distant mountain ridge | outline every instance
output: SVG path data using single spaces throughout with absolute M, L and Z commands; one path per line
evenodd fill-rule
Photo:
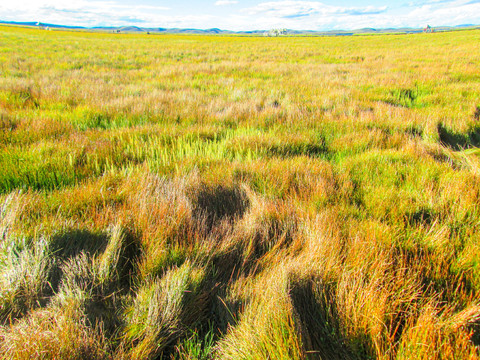
M 234 31 L 228 30 L 224 30 L 217 28 L 204 29 L 188 28 L 144 28 L 136 26 L 102 27 L 90 27 L 74 26 L 33 22 L 26 22 L 4 21 L 0 20 L 0 24 L 35 27 L 41 26 L 45 28 L 56 29 L 87 30 L 85 31 L 105 31 L 119 33 L 138 33 L 161 34 L 189 34 L 212 35 L 262 35 L 268 33 L 268 30 Z M 349 36 L 357 34 L 377 34 L 400 33 L 418 33 L 423 32 L 423 28 L 387 28 L 381 29 L 367 28 L 352 30 L 333 30 L 327 31 L 305 30 L 293 30 L 287 29 L 285 35 L 343 36 Z M 480 29 L 480 25 L 468 24 L 453 26 L 446 26 L 434 27 L 435 31 L 450 31 L 462 29 Z

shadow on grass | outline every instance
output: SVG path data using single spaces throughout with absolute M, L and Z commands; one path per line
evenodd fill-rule
M 113 275 L 108 280 L 100 285 L 96 284 L 87 278 L 77 280 L 81 282 L 86 280 L 89 285 L 87 291 L 92 295 L 85 304 L 85 314 L 92 327 L 101 324 L 106 334 L 113 336 L 121 328 L 123 321 L 118 309 L 122 308 L 121 298 L 132 291 L 136 277 L 138 262 L 141 253 L 139 241 L 129 231 L 124 231 L 122 244 L 119 250 L 118 260 L 114 263 L 112 271 Z M 51 248 L 53 256 L 53 265 L 49 277 L 51 292 L 47 295 L 51 297 L 62 291 L 62 283 L 70 274 L 65 274 L 65 264 L 78 262 L 84 257 L 90 259 L 94 256 L 101 256 L 107 249 L 111 235 L 105 232 L 96 233 L 86 230 L 72 230 L 53 237 L 51 244 Z M 95 270 L 86 268 L 88 275 Z M 96 266 L 88 263 L 84 266 Z
M 441 144 L 453 150 L 458 151 L 473 147 L 480 147 L 480 126 L 473 126 L 465 133 L 458 133 L 448 128 L 443 124 L 439 123 L 437 126 L 439 137 Z
M 427 226 L 432 224 L 437 214 L 432 210 L 427 208 L 421 208 L 406 214 L 406 223 L 410 226 L 414 226 L 416 227 L 422 225 Z
M 367 354 L 366 348 L 371 347 L 372 343 L 371 339 L 366 335 L 361 339 L 354 339 L 355 349 L 351 348 L 352 339 L 347 340 L 343 337 L 341 329 L 339 309 L 335 299 L 335 293 L 336 289 L 334 284 L 320 284 L 313 278 L 299 280 L 293 281 L 291 285 L 290 297 L 294 308 L 299 320 L 302 338 L 309 359 L 325 359 L 338 360 L 361 359 L 371 359 L 371 356 Z
M 413 275 L 417 277 L 422 285 L 423 298 L 437 298 L 440 303 L 447 304 L 466 304 L 465 299 L 473 299 L 478 296 L 474 285 L 465 273 L 460 271 L 456 272 L 451 267 L 452 260 L 438 254 L 438 250 L 431 249 L 417 245 L 417 246 L 405 248 L 397 246 L 392 256 L 393 267 L 398 268 L 405 268 L 411 270 Z M 399 328 L 395 334 L 395 340 L 398 341 L 407 322 L 406 314 L 417 317 L 421 314 L 417 313 L 418 308 L 415 303 L 411 303 L 408 309 L 398 312 L 392 322 L 397 325 L 390 328 Z M 480 321 L 468 324 L 469 330 L 472 330 L 472 341 L 476 346 L 480 345 Z M 459 306 L 458 311 L 462 311 L 462 306 Z
M 407 127 L 405 131 L 405 133 L 415 138 L 422 138 L 423 134 L 423 130 L 420 126 L 414 125 L 410 125 L 412 126 Z
M 209 185 L 201 184 L 199 188 L 191 189 L 189 196 L 193 206 L 193 216 L 198 219 L 203 219 L 207 232 L 211 231 L 213 227 L 217 225 L 223 221 L 227 221 L 231 223 L 235 220 L 243 216 L 250 206 L 250 202 L 245 192 L 241 189 L 237 187 L 228 187 L 221 185 Z
M 54 255 L 62 259 L 66 259 L 74 257 L 83 252 L 94 255 L 104 251 L 108 242 L 108 234 L 104 233 L 94 233 L 90 231 L 81 229 L 75 229 L 58 234 L 53 236 L 50 244 L 50 248 Z
M 191 288 L 187 290 L 182 298 L 180 306 L 181 310 L 178 317 L 178 329 L 171 334 L 171 339 L 164 349 L 160 358 L 168 358 L 173 359 L 177 351 L 177 346 L 186 341 L 188 342 L 188 330 L 195 332 L 198 342 L 194 345 L 198 347 L 203 347 L 202 341 L 211 336 L 211 342 L 218 340 L 219 336 L 212 328 L 211 316 L 213 299 L 216 293 L 216 286 L 210 282 L 208 278 L 196 288 Z
M 210 305 L 211 307 L 211 322 L 215 325 L 216 337 L 226 333 L 229 327 L 237 324 L 242 309 L 242 305 L 238 299 L 231 299 L 228 297 L 227 290 L 229 286 L 237 281 L 240 277 L 245 276 L 252 271 L 244 262 L 243 255 L 240 249 L 236 249 L 222 254 L 218 254 L 212 259 L 214 275 L 211 280 L 212 284 L 215 288 Z
M 108 235 L 105 233 L 93 233 L 87 230 L 79 229 L 67 231 L 53 236 L 50 243 L 50 250 L 53 255 L 53 265 L 50 273 L 49 280 L 51 288 L 51 296 L 58 292 L 62 277 L 63 279 L 62 264 L 66 261 L 76 257 L 83 252 L 89 255 L 95 255 L 104 251 L 108 243 Z
M 207 294 L 202 294 L 204 309 L 208 315 L 208 327 L 203 323 L 198 329 L 200 337 L 205 337 L 212 331 L 214 342 L 218 341 L 221 337 L 225 335 L 230 327 L 234 327 L 238 324 L 241 314 L 244 310 L 245 302 L 238 298 L 230 296 L 230 287 L 240 279 L 252 277 L 260 271 L 257 267 L 258 262 L 253 259 L 246 260 L 244 250 L 241 246 L 235 246 L 235 248 L 215 254 L 211 261 L 209 273 L 205 281 L 205 288 L 209 289 Z
M 314 157 L 325 156 L 329 154 L 329 150 L 326 145 L 324 140 L 317 144 L 309 143 L 291 144 L 273 145 L 267 146 L 265 150 L 269 156 L 276 156 L 281 158 L 285 158 L 304 155 L 305 156 Z

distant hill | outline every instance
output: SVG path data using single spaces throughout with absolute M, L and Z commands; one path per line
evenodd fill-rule
M 138 33 L 161 34 L 188 34 L 211 35 L 228 35 L 232 34 L 245 35 L 262 35 L 268 32 L 268 30 L 234 31 L 224 30 L 217 28 L 204 29 L 188 28 L 145 28 L 134 26 L 108 27 L 87 27 L 63 25 L 45 23 L 41 23 L 41 26 L 53 29 L 80 29 L 90 31 L 105 31 L 119 33 Z M 386 28 L 382 29 L 368 28 L 353 30 L 334 30 L 326 31 L 304 30 L 287 30 L 286 35 L 334 36 L 350 36 L 360 34 L 377 34 L 400 33 L 411 34 L 423 32 L 423 28 Z M 463 29 L 480 29 L 480 25 L 464 24 L 465 25 L 433 27 L 438 32 L 447 31 L 451 31 Z M 24 22 L 2 21 L 0 19 L 0 24 L 35 27 L 39 27 L 38 22 Z

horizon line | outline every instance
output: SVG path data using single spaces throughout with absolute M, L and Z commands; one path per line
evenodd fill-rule
M 268 32 L 274 30 L 279 30 L 280 28 L 245 30 L 234 30 L 224 29 L 216 27 L 208 28 L 182 27 L 171 27 L 169 28 L 160 26 L 150 27 L 143 27 L 136 25 L 121 25 L 115 26 L 111 25 L 93 26 L 89 26 L 71 25 L 50 23 L 35 21 L 18 21 L 0 20 L 0 24 L 19 25 L 37 27 L 42 26 L 63 28 L 70 29 L 83 29 L 87 30 L 104 29 L 111 29 L 134 28 L 147 31 L 149 30 L 166 31 L 172 30 L 195 31 L 217 31 L 235 33 L 253 33 Z M 290 32 L 330 33 L 341 32 L 356 32 L 365 30 L 380 31 L 405 30 L 422 30 L 428 27 L 430 25 L 425 23 L 425 27 L 386 27 L 382 28 L 368 27 L 353 29 L 341 29 L 321 30 L 303 29 L 297 30 L 286 28 L 281 29 Z M 480 27 L 480 24 L 462 24 L 453 26 L 449 25 L 430 26 L 433 29 L 445 29 L 468 28 L 468 27 L 475 28 Z

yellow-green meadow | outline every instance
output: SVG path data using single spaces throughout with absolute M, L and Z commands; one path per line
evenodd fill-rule
M 14 359 L 479 359 L 480 329 L 480 152 L 480 30 L 427 34 L 330 37 L 279 37 L 119 34 L 72 31 L 52 31 L 0 25 L 0 358 Z

